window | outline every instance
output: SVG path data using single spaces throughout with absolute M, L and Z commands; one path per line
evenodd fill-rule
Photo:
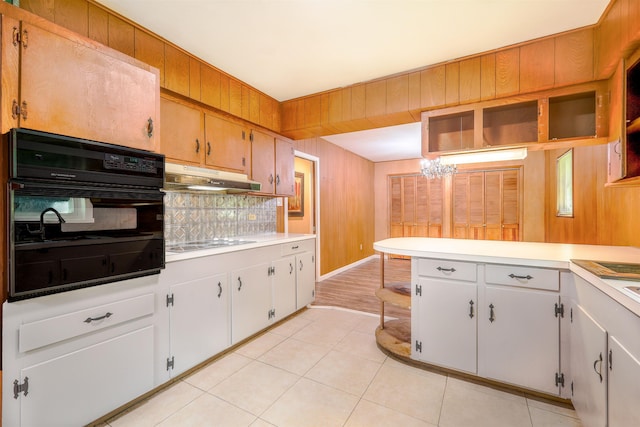
M 557 168 L 556 172 L 557 178 L 557 216 L 562 217 L 573 217 L 573 150 L 571 149 L 557 158 Z

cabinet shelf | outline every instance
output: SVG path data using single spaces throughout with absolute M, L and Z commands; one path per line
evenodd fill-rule
M 631 121 L 627 127 L 627 134 L 637 133 L 640 132 L 640 117 L 639 117 Z
M 400 282 L 402 283 L 394 283 L 386 284 L 384 288 L 380 288 L 376 290 L 375 294 L 381 301 L 392 304 L 398 307 L 409 309 L 411 308 L 410 283 Z
M 384 328 L 378 327 L 375 332 L 377 344 L 384 349 L 398 356 L 405 358 L 410 358 L 411 354 L 411 347 L 410 343 L 411 337 L 411 325 L 409 319 L 399 319 L 397 320 L 391 320 L 384 323 Z

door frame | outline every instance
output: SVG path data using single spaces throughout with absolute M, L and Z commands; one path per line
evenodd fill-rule
M 315 255 L 316 259 L 315 265 L 316 269 L 315 273 L 316 281 L 320 276 L 320 265 L 321 261 L 320 256 L 320 246 L 321 242 L 320 233 L 320 178 L 321 174 L 320 163 L 320 158 L 297 150 L 294 150 L 294 157 L 298 157 L 310 161 L 314 163 L 313 173 L 314 191 L 314 216 L 313 220 L 315 225 L 316 247 L 316 251 Z M 285 209 L 286 214 L 285 219 L 285 232 L 288 233 L 288 211 Z

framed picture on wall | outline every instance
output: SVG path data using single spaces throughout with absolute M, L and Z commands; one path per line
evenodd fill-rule
M 289 217 L 304 217 L 304 174 L 299 172 L 295 172 L 294 191 L 294 196 L 290 196 L 288 199 L 288 213 Z

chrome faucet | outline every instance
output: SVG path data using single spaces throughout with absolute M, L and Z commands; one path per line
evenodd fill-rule
M 44 215 L 49 212 L 53 212 L 57 217 L 60 224 L 64 223 L 66 222 L 59 212 L 55 208 L 50 207 L 43 210 L 40 215 L 39 230 L 32 230 L 27 227 L 28 232 L 32 235 L 40 235 L 41 240 L 43 241 L 46 239 L 45 234 Z

